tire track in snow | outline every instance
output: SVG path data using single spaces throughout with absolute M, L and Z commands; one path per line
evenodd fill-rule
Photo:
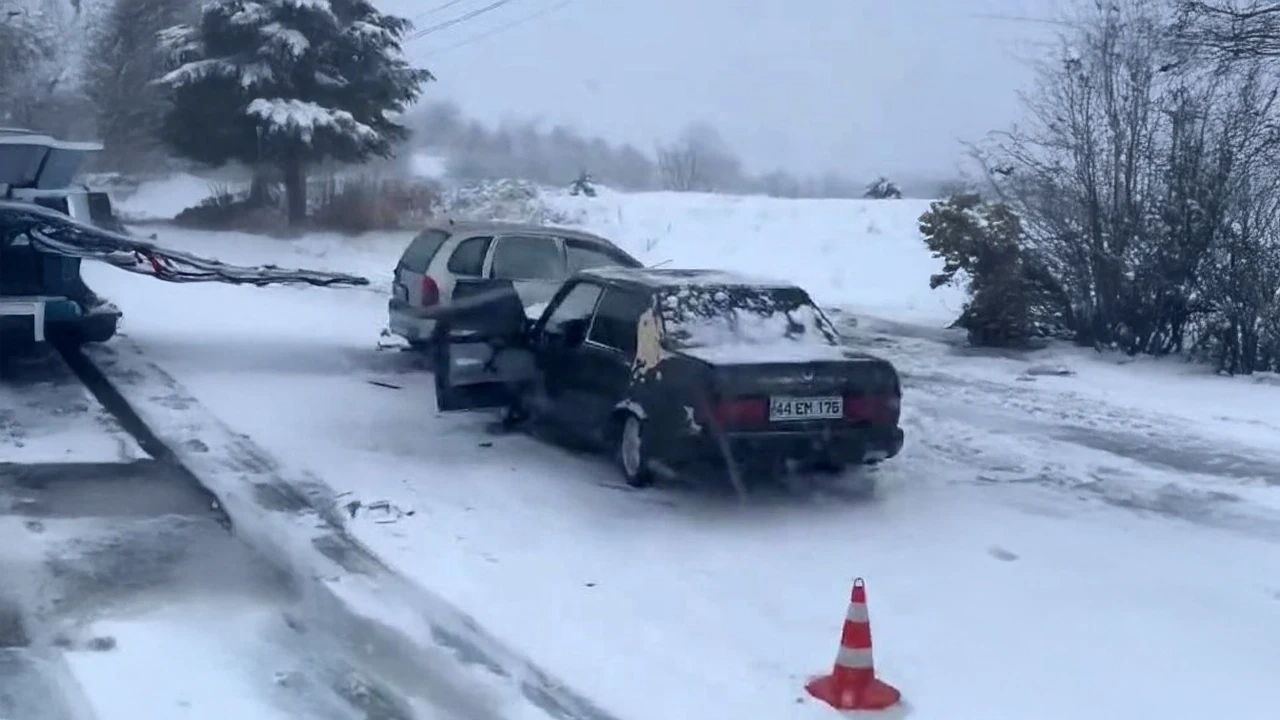
M 169 456 L 215 495 L 234 521 L 237 534 L 295 575 L 312 579 L 309 602 L 325 614 L 353 649 L 373 648 L 372 667 L 404 694 L 435 708 L 442 718 L 462 720 L 497 720 L 515 712 L 522 718 L 531 707 L 540 715 L 561 720 L 613 720 L 612 716 L 491 636 L 463 611 L 399 575 L 345 532 L 342 509 L 325 485 L 303 474 L 290 473 L 252 440 L 229 429 L 125 337 L 119 337 L 109 346 L 92 346 L 68 362 L 119 416 L 137 418 L 126 424 L 138 427 L 142 443 L 164 447 Z
M 196 482 L 130 414 L 94 405 L 65 366 L 49 368 L 37 363 L 24 367 L 31 377 L 10 377 L 0 391 L 20 396 L 77 397 L 78 408 L 68 414 L 61 402 L 23 404 L 10 423 L 20 443 L 39 429 L 49 448 L 74 448 L 83 438 L 83 414 L 110 417 L 106 432 L 126 427 L 155 458 L 128 462 L 0 463 L 0 567 L 0 719 L 9 720 L 110 720 L 143 717 L 245 717 L 332 720 L 417 720 L 421 710 L 379 679 L 368 650 L 355 640 L 369 637 L 369 626 L 314 601 L 309 578 L 289 575 L 228 532 L 230 523 L 211 493 Z M 470 717 L 433 713 L 428 717 Z M 40 363 L 60 363 L 55 355 Z
M 964 352 L 961 334 L 872 319 L 855 324 L 840 314 L 835 315 L 848 344 L 884 355 L 899 367 L 908 396 L 903 421 L 911 431 L 904 461 L 916 454 L 910 447 L 919 446 L 933 460 L 957 466 L 975 482 L 994 485 L 1034 483 L 1119 506 L 1246 532 L 1272 540 L 1280 536 L 1280 456 L 1269 456 L 1250 446 L 1205 437 L 1190 423 L 1108 403 L 1078 391 L 1038 386 L 1026 371 L 1037 364 L 1026 354 L 1012 351 L 994 354 L 1022 365 L 1024 374 L 1001 382 L 965 374 L 955 361 L 957 350 Z

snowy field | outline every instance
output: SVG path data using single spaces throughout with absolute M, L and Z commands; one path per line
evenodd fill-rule
M 809 288 L 847 330 L 849 342 L 881 353 L 904 370 L 906 450 L 878 471 L 879 498 L 856 503 L 822 490 L 802 498 L 758 498 L 744 507 L 716 493 L 681 488 L 625 489 L 607 463 L 519 436 L 491 435 L 484 416 L 435 414 L 431 382 L 406 353 L 376 351 L 393 266 L 408 233 L 356 239 L 318 236 L 294 242 L 154 228 L 164 243 L 233 260 L 368 273 L 372 289 L 334 290 L 166 285 L 103 267 L 85 268 L 90 284 L 124 308 L 126 337 L 216 415 L 290 466 L 321 480 L 357 508 L 348 526 L 358 539 L 406 576 L 471 615 L 481 626 L 622 720 L 835 717 L 803 695 L 806 677 L 830 669 L 852 577 L 867 577 L 879 671 L 906 694 L 919 720 L 1077 720 L 1081 717 L 1264 720 L 1280 705 L 1280 576 L 1264 571 L 1280 564 L 1280 389 L 1270 378 L 1221 379 L 1180 361 L 1132 362 L 1071 348 L 1025 355 L 967 351 L 944 326 L 963 301 L 955 292 L 929 292 L 928 275 L 937 270 L 915 232 L 923 202 L 795 201 L 658 194 L 606 195 L 595 199 L 556 197 L 549 201 L 649 261 L 787 276 Z

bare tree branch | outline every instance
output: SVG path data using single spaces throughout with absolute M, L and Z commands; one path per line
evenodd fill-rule
M 1180 39 L 1192 47 L 1207 53 L 1216 59 L 1229 62 L 1234 60 L 1280 57 L 1280 2 L 1255 0 L 1240 2 L 1236 0 L 1178 0 L 1178 17 L 1177 28 Z

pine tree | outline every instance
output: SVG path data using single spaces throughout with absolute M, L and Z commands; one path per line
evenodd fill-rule
M 46 99 L 58 82 L 57 72 L 50 72 L 57 56 L 57 39 L 55 30 L 42 14 L 32 11 L 26 4 L 10 0 L 0 0 L 0 125 L 28 125 L 35 114 L 33 106 Z
M 166 112 L 167 100 L 165 89 L 151 82 L 164 68 L 165 59 L 156 42 L 156 34 L 163 29 L 198 15 L 198 9 L 188 0 L 114 0 L 91 31 L 89 51 L 83 60 L 84 92 L 95 109 L 98 137 L 105 145 L 104 155 L 113 169 L 130 172 L 148 168 L 158 160 L 163 150 L 160 140 L 160 124 Z
M 428 71 L 411 67 L 401 53 L 401 42 L 411 25 L 408 20 L 378 12 L 369 0 L 213 0 L 204 5 L 198 24 L 174 26 L 160 35 L 176 66 L 158 81 L 172 91 L 172 109 L 165 118 L 163 134 L 170 147 L 187 158 L 214 165 L 236 160 L 258 167 L 275 166 L 284 178 L 289 223 L 295 227 L 306 220 L 306 175 L 308 166 L 326 159 L 352 163 L 391 155 L 394 144 L 408 136 L 406 130 L 397 116 L 420 95 L 423 84 L 434 79 Z
M 902 199 L 902 194 L 900 188 L 894 183 L 882 176 L 867 186 L 863 196 L 868 199 Z

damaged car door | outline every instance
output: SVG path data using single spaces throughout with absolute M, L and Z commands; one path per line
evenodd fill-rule
M 608 287 L 598 302 L 584 341 L 577 350 L 565 358 L 564 368 L 565 378 L 563 396 L 565 415 L 575 423 L 575 430 L 584 436 L 598 442 L 607 441 L 605 430 L 610 427 L 610 420 L 621 405 L 634 399 L 628 395 L 632 382 L 632 368 L 637 347 L 638 319 L 650 308 L 651 298 L 643 292 L 626 288 Z
M 435 384 L 437 409 L 442 412 L 508 407 L 520 395 L 521 388 L 536 380 L 538 373 L 535 353 L 528 343 L 527 320 L 524 305 L 511 280 L 458 278 L 450 306 L 439 315 L 439 342 L 436 346 Z
M 576 360 L 586 341 L 592 317 L 603 293 L 602 286 L 589 281 L 573 280 L 566 284 L 556 295 L 532 329 L 531 334 L 541 376 L 541 385 L 524 401 L 534 415 L 571 427 L 578 424 L 574 399 Z

